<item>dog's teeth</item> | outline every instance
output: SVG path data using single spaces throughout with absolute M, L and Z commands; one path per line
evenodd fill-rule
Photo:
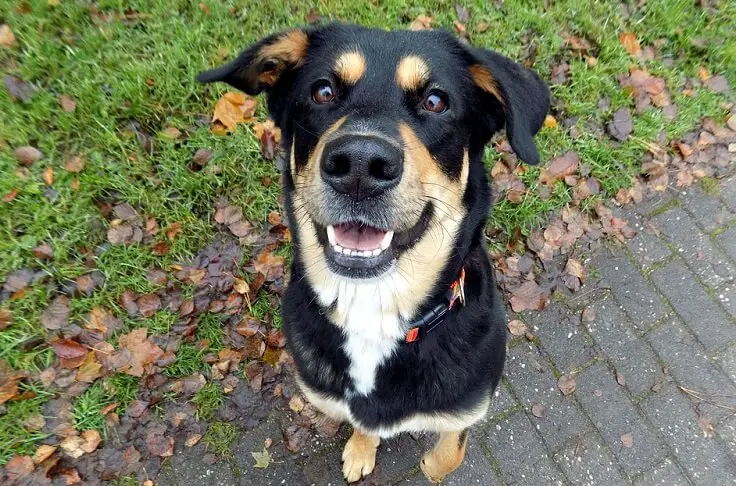
M 328 226 L 327 227 L 327 234 L 330 245 L 336 246 L 335 231 L 334 226 L 330 225 Z
M 394 231 L 388 231 L 384 236 L 381 242 L 380 249 L 383 250 L 387 249 L 390 246 L 392 239 L 394 235 Z
M 348 256 L 353 256 L 355 252 L 351 250 L 347 249 L 344 249 L 344 254 Z
M 371 252 L 372 256 L 376 256 L 380 254 L 382 251 L 382 249 L 380 248 L 376 248 L 378 249 L 375 249 Z

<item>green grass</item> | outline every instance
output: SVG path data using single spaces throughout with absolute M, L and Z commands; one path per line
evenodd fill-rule
M 237 435 L 238 431 L 238 427 L 231 423 L 219 421 L 214 421 L 209 425 L 205 434 L 202 440 L 208 450 L 213 452 L 219 456 L 224 458 L 228 458 L 232 456 L 231 446 Z
M 29 266 L 49 276 L 12 300 L 0 304 L 13 312 L 14 324 L 0 333 L 0 358 L 14 368 L 37 372 L 54 364 L 54 354 L 46 346 L 40 315 L 55 295 L 50 289 L 88 272 L 85 254 L 105 276 L 105 284 L 90 297 L 71 299 L 71 321 L 80 323 L 93 306 L 103 306 L 125 319 L 124 331 L 145 325 L 151 334 L 166 334 L 176 322 L 176 315 L 164 310 L 147 319 L 128 319 L 117 300 L 125 289 L 144 294 L 155 289 L 144 277 L 151 266 L 168 270 L 174 262 L 185 261 L 211 240 L 215 232 L 214 207 L 221 196 L 243 208 L 246 217 L 258 223 L 278 206 L 279 184 L 263 187 L 262 177 L 279 178 L 272 163 L 264 159 L 248 125 L 227 137 L 214 136 L 206 126 L 216 99 L 228 88 L 200 85 L 193 80 L 197 72 L 217 64 L 268 33 L 302 23 L 312 8 L 326 19 L 341 19 L 384 28 L 406 27 L 419 13 L 434 16 L 436 25 L 452 29 L 456 0 L 326 0 L 313 5 L 296 0 L 269 2 L 250 0 L 205 1 L 208 12 L 185 0 L 101 0 L 95 5 L 112 19 L 95 23 L 85 2 L 62 2 L 53 8 L 44 0 L 29 1 L 30 13 L 18 8 L 18 1 L 0 0 L 3 22 L 9 24 L 19 43 L 13 48 L 0 47 L 0 71 L 30 81 L 38 90 L 27 104 L 12 100 L 5 88 L 0 89 L 0 196 L 18 189 L 16 200 L 0 204 L 0 283 L 12 271 Z M 569 84 L 552 87 L 558 120 L 576 116 L 581 136 L 575 139 L 562 127 L 542 130 L 537 139 L 544 160 L 574 149 L 604 188 L 601 198 L 610 196 L 637 174 L 645 142 L 652 142 L 661 129 L 673 140 L 694 128 L 704 115 L 723 120 L 722 97 L 699 87 L 691 98 L 680 93 L 686 77 L 696 77 L 701 64 L 712 74 L 724 74 L 736 87 L 736 43 L 732 27 L 736 2 L 722 0 L 716 13 L 703 10 L 693 0 L 649 0 L 640 8 L 630 1 L 631 17 L 623 17 L 619 1 L 558 0 L 545 9 L 542 2 L 523 0 L 461 2 L 473 12 L 467 27 L 473 42 L 519 59 L 532 44 L 536 46 L 535 69 L 548 80 L 552 67 L 565 58 L 570 63 Z M 605 123 L 616 109 L 634 106 L 616 79 L 635 64 L 666 80 L 673 102 L 680 106 L 677 120 L 667 123 L 656 109 L 634 118 L 634 139 L 618 145 L 586 128 Z M 150 245 L 110 246 L 106 240 L 108 223 L 100 210 L 101 205 L 128 202 L 143 215 L 154 217 L 162 229 L 177 222 L 183 227 L 166 256 L 154 256 Z M 535 190 L 540 168 L 530 168 L 522 178 L 531 191 L 520 205 L 503 201 L 495 207 L 489 223 L 503 235 L 494 244 L 504 245 L 504 235 L 526 234 L 571 200 L 571 190 L 559 182 L 546 200 Z M 73 403 L 77 426 L 100 429 L 105 423 L 98 410 L 117 401 L 121 411 L 136 397 L 137 379 L 117 374 L 93 385 Z M 7 411 L 0 419 L 0 464 L 14 451 L 30 454 L 42 437 L 16 425 L 37 412 L 50 395 L 34 382 L 39 393 L 34 399 L 7 403 Z M 173 378 L 207 370 L 203 355 L 222 348 L 219 318 L 206 313 L 199 322 L 196 339 L 210 342 L 203 350 L 190 343 L 182 344 L 175 362 L 163 371 Z M 617 37 L 623 31 L 633 31 L 645 46 L 664 38 L 660 56 L 651 61 L 633 60 L 621 46 Z M 561 51 L 564 32 L 586 38 L 594 47 L 597 63 L 592 66 Z M 195 398 L 202 418 L 210 417 L 223 395 L 218 385 L 207 385 Z M 280 328 L 277 304 L 263 294 L 252 303 L 255 316 Z M 28 143 L 40 149 L 45 157 L 28 168 L 19 167 L 12 150 Z M 197 148 L 210 148 L 214 155 L 204 170 L 192 171 L 188 163 Z M 135 121 L 152 136 L 154 154 L 142 149 L 129 125 Z M 42 241 L 53 247 L 54 260 L 42 261 L 33 256 L 31 249 Z M 68 173 L 62 164 L 73 155 L 83 156 L 86 168 L 79 174 Z M 61 111 L 58 96 L 68 95 L 78 103 L 73 114 Z M 175 141 L 156 136 L 167 127 L 177 127 L 183 135 Z M 49 189 L 41 176 L 50 165 L 56 178 Z M 490 148 L 487 152 L 488 169 L 499 158 Z M 290 247 L 286 245 L 276 251 L 290 259 Z M 598 108 L 600 98 L 611 100 L 607 109 Z M 483 21 L 491 26 L 480 34 L 476 28 Z M 124 19 L 126 12 L 140 12 L 140 17 Z
M 216 410 L 224 403 L 225 397 L 223 390 L 218 383 L 212 382 L 206 384 L 203 388 L 196 393 L 192 401 L 196 405 L 197 409 L 196 415 L 198 420 L 201 419 L 208 420 L 212 418 Z

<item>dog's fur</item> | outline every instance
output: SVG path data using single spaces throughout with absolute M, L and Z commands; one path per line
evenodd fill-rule
M 440 431 L 440 441 L 422 460 L 421 467 L 430 480 L 439 481 L 463 462 L 468 428 L 483 417 L 502 372 L 505 354 L 505 316 L 484 243 L 484 227 L 492 198 L 482 158 L 484 147 L 494 133 L 505 126 L 511 146 L 522 160 L 535 165 L 540 159 L 532 138 L 542 125 L 549 106 L 549 91 L 535 73 L 494 52 L 465 45 L 445 31 L 392 32 L 337 24 L 271 35 L 252 46 L 227 65 L 199 75 L 200 82 L 223 81 L 252 95 L 265 91 L 270 114 L 280 129 L 289 163 L 282 178 L 295 249 L 290 282 L 282 306 L 287 345 L 298 367 L 298 382 L 308 399 L 328 416 L 351 423 L 355 432 L 345 447 L 343 473 L 349 482 L 371 473 L 380 438 L 406 431 Z M 325 228 L 346 222 L 396 233 L 391 247 L 364 264 L 332 253 Z M 466 303 L 449 310 L 442 324 L 417 342 L 403 342 L 411 323 L 444 300 L 446 291 L 464 267 Z M 366 145 L 369 154 L 350 152 L 348 170 L 364 170 L 347 190 L 326 180 L 339 170 L 327 165 L 346 142 Z M 377 177 L 363 159 L 380 160 Z M 447 106 L 442 113 L 437 107 L 438 99 Z

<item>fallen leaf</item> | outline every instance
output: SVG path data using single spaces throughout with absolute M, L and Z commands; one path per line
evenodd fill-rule
M 75 111 L 76 107 L 76 101 L 70 97 L 66 95 L 61 95 L 59 98 L 59 102 L 61 107 L 64 112 L 70 113 Z
M 698 76 L 702 83 L 703 82 L 704 82 L 711 78 L 711 75 L 705 66 L 701 65 L 698 69 Z
M 28 166 L 39 160 L 43 159 L 43 153 L 36 148 L 31 146 L 23 146 L 15 149 L 14 154 L 17 160 L 23 165 Z
M 32 458 L 33 463 L 37 465 L 43 462 L 51 456 L 58 448 L 58 446 L 54 446 L 43 444 L 37 448 Z
M 83 440 L 82 449 L 85 453 L 90 453 L 96 450 L 102 440 L 100 434 L 97 430 L 92 429 L 83 431 L 81 435 Z
M 262 153 L 266 159 L 273 160 L 281 142 L 281 130 L 275 126 L 273 120 L 269 119 L 262 123 L 255 123 L 253 128 L 255 136 L 259 139 Z
M 592 44 L 586 39 L 567 33 L 563 33 L 562 36 L 564 40 L 565 46 L 576 54 L 583 55 L 587 54 L 592 48 Z
M 6 24 L 2 24 L 0 27 L 0 45 L 6 47 L 13 47 L 16 43 L 16 38 L 10 27 Z
M 157 294 L 153 293 L 141 295 L 137 300 L 138 308 L 141 314 L 145 317 L 150 317 L 160 310 L 162 303 L 160 298 Z
M 58 357 L 64 359 L 74 359 L 86 356 L 88 351 L 88 349 L 79 343 L 71 339 L 65 338 L 61 339 L 55 339 L 49 343 Z
M 76 378 L 77 382 L 92 383 L 101 376 L 102 365 L 97 361 L 95 353 L 96 352 L 90 351 L 77 371 Z
M 18 393 L 18 382 L 24 375 L 15 371 L 3 361 L 0 360 L 0 405 L 16 397 Z
M 545 118 L 544 123 L 544 127 L 549 128 L 556 128 L 558 125 L 557 121 L 555 117 L 551 115 L 547 115 Z
M 305 404 L 302 398 L 298 395 L 293 395 L 289 402 L 289 408 L 293 411 L 297 413 L 301 412 L 304 408 Z
M 483 33 L 487 31 L 491 25 L 487 22 L 480 22 L 475 26 L 475 31 L 479 33 Z
M 14 100 L 18 100 L 25 103 L 31 100 L 36 92 L 36 88 L 29 83 L 21 79 L 11 75 L 4 75 L 4 84 L 9 94 Z
M 566 396 L 571 394 L 575 392 L 576 388 L 575 376 L 567 374 L 569 375 L 562 375 L 558 380 L 558 387 L 562 393 L 562 394 Z
M 239 334 L 245 337 L 250 337 L 255 335 L 258 331 L 260 327 L 260 322 L 254 318 L 246 317 L 235 327 L 235 331 Z
M 547 409 L 545 405 L 541 404 L 534 404 L 531 410 L 533 415 L 538 418 L 543 418 L 545 414 Z
M 506 324 L 509 331 L 512 335 L 517 337 L 525 334 L 528 330 L 526 325 L 522 321 L 518 320 L 513 320 Z
M 235 131 L 237 124 L 251 121 L 257 106 L 257 100 L 242 93 L 232 92 L 227 92 L 217 101 L 212 120 L 213 123 L 220 123 L 229 132 Z
M 214 217 L 215 221 L 221 224 L 229 225 L 237 222 L 241 220 L 243 215 L 242 210 L 240 207 L 232 205 L 228 205 L 223 207 L 222 207 L 217 210 Z
M 596 317 L 596 313 L 594 308 L 590 307 L 587 307 L 582 311 L 581 316 L 581 321 L 585 323 L 593 322 L 594 321 Z
M 284 276 L 284 258 L 285 257 L 273 254 L 272 250 L 267 247 L 260 254 L 254 264 L 255 270 L 263 275 L 266 279 L 266 281 L 274 281 Z
M 192 162 L 200 166 L 204 166 L 208 163 L 214 153 L 210 149 L 199 148 L 195 153 L 192 158 Z
M 4 308 L 0 308 L 0 330 L 5 329 L 11 325 L 13 321 L 13 316 L 10 310 Z
M 43 172 L 42 176 L 44 181 L 47 185 L 52 185 L 54 182 L 54 170 L 53 166 L 48 166 Z
M 286 338 L 281 330 L 272 329 L 269 332 L 266 339 L 267 344 L 272 347 L 277 348 L 283 348 L 286 343 Z
M 235 237 L 242 238 L 248 236 L 253 230 L 253 226 L 250 222 L 243 220 L 228 225 L 228 228 Z
M 74 156 L 64 162 L 64 169 L 68 171 L 68 172 L 77 173 L 81 172 L 85 166 L 85 162 L 83 158 L 79 156 Z
M 620 42 L 626 51 L 633 56 L 638 56 L 641 51 L 640 43 L 636 38 L 635 34 L 631 32 L 624 32 L 619 35 Z
M 727 78 L 722 75 L 713 76 L 704 82 L 704 85 L 711 91 L 718 93 L 722 93 L 726 92 L 730 89 Z
M 625 433 L 627 434 L 623 434 L 620 438 L 622 445 L 625 448 L 631 448 L 633 445 L 633 437 L 632 433 Z
M 16 484 L 20 482 L 19 480 L 26 477 L 32 473 L 34 469 L 34 464 L 32 459 L 30 456 L 22 455 L 13 455 L 5 465 L 5 470 L 7 477 L 8 484 Z
M 197 444 L 201 439 L 202 438 L 202 434 L 191 434 L 186 438 L 185 445 L 186 447 L 190 448 Z
M 510 299 L 510 303 L 514 312 L 520 312 L 524 310 L 541 310 L 545 308 L 548 301 L 548 297 L 534 281 L 527 281 L 513 292 Z
M 60 445 L 63 451 L 69 456 L 75 459 L 80 457 L 85 454 L 93 452 L 96 450 L 101 441 L 101 435 L 95 430 L 86 430 L 79 436 L 73 435 L 65 438 Z
M 163 354 L 163 350 L 158 346 L 147 339 L 147 328 L 139 328 L 119 337 L 119 350 L 128 350 L 129 358 L 125 364 L 120 367 L 120 371 L 133 376 L 142 377 L 145 371 L 145 366 L 155 361 Z
M 413 20 L 408 29 L 414 31 L 425 30 L 432 30 L 431 25 L 434 19 L 431 17 L 424 14 L 420 14 Z
M 264 469 L 268 467 L 271 460 L 271 456 L 267 449 L 266 450 L 265 446 L 261 452 L 253 452 L 251 453 L 253 457 L 255 462 L 253 467 Z
M 174 439 L 171 437 L 167 437 L 159 433 L 151 432 L 146 437 L 146 445 L 149 452 L 155 456 L 164 457 L 171 457 L 174 453 Z
M 307 445 L 310 439 L 311 435 L 308 429 L 298 424 L 293 424 L 288 427 L 284 433 L 284 444 L 288 450 L 293 453 L 297 452 Z
M 540 177 L 540 181 L 544 184 L 553 184 L 557 181 L 567 176 L 575 174 L 578 168 L 580 160 L 577 154 L 573 151 L 569 151 L 559 157 L 552 159 L 547 168 L 542 170 Z
M 161 134 L 163 137 L 169 139 L 174 140 L 180 137 L 181 135 L 181 131 L 175 127 L 168 127 L 162 131 Z
M 612 121 L 607 124 L 607 131 L 611 137 L 618 141 L 623 141 L 628 139 L 633 129 L 633 122 L 629 110 L 625 108 L 621 108 L 614 113 Z
M 621 386 L 625 386 L 625 378 L 623 374 L 618 371 L 617 370 L 615 375 L 617 383 Z
M 578 278 L 584 283 L 586 276 L 585 270 L 582 264 L 579 260 L 573 258 L 569 258 L 565 267 L 564 272 L 568 274 L 572 275 Z
M 8 203 L 14 200 L 17 196 L 20 190 L 16 189 L 11 189 L 8 193 L 4 194 L 2 199 L 4 203 Z
M 703 433 L 705 438 L 713 437 L 715 430 L 713 425 L 709 418 L 701 414 L 698 418 L 698 423 L 700 428 Z

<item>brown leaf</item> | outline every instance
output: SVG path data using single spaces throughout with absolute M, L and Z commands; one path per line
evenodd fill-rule
M 0 331 L 10 326 L 13 321 L 13 317 L 10 309 L 0 308 Z
M 164 233 L 167 238 L 172 241 L 175 240 L 176 236 L 182 231 L 181 223 L 179 222 L 175 222 L 170 225 L 167 228 Z
M 16 397 L 18 392 L 18 382 L 24 375 L 15 371 L 3 361 L 0 361 L 0 405 Z
M 260 254 L 254 264 L 255 270 L 263 275 L 266 279 L 266 281 L 273 281 L 284 276 L 284 257 L 273 254 L 271 249 L 267 247 Z
M 221 224 L 229 225 L 237 222 L 241 220 L 243 215 L 242 210 L 240 207 L 232 205 L 228 205 L 217 209 L 214 217 L 215 221 Z
M 34 147 L 30 146 L 23 146 L 15 149 L 14 154 L 19 163 L 23 165 L 28 166 L 39 160 L 43 159 L 43 154 L 39 150 Z
M 21 79 L 11 75 L 4 75 L 4 84 L 8 92 L 12 99 L 21 101 L 25 103 L 31 100 L 36 92 L 36 88 L 29 83 Z
M 246 317 L 235 327 L 235 331 L 239 334 L 245 337 L 250 337 L 255 335 L 258 331 L 260 326 L 260 322 L 254 318 Z
M 70 113 L 75 111 L 76 107 L 76 101 L 70 97 L 66 95 L 61 95 L 59 98 L 59 102 L 61 107 L 64 112 Z
M 285 346 L 286 342 L 285 336 L 281 330 L 272 329 L 267 336 L 267 344 L 272 347 L 277 348 L 282 348 Z
M 633 437 L 632 433 L 625 433 L 627 434 L 623 434 L 620 438 L 622 445 L 625 448 L 631 448 L 633 445 Z
M 627 108 L 621 108 L 614 113 L 612 121 L 607 124 L 607 131 L 611 137 L 618 141 L 624 141 L 628 139 L 633 129 L 633 123 L 630 112 Z
M 544 123 L 544 127 L 552 129 L 552 128 L 556 128 L 558 125 L 558 123 L 554 116 L 548 114 L 545 118 Z
M 171 457 L 174 453 L 174 439 L 171 437 L 167 437 L 155 432 L 151 432 L 147 434 L 145 441 L 148 451 L 155 456 L 164 457 Z
M 583 55 L 588 53 L 592 48 L 591 43 L 586 39 L 567 33 L 563 33 L 562 36 L 564 40 L 566 47 L 574 52 L 574 53 Z
M 595 177 L 589 177 L 587 178 L 581 178 L 579 182 L 573 188 L 573 199 L 576 204 L 578 204 L 589 197 L 600 192 L 600 184 Z
M 96 430 L 93 429 L 82 432 L 81 436 L 84 442 L 81 447 L 85 453 L 90 453 L 96 450 L 98 446 L 101 442 L 101 438 L 100 433 Z
M 266 349 L 266 344 L 260 337 L 256 336 L 252 336 L 247 338 L 245 347 L 244 349 L 245 353 L 245 357 L 251 359 L 257 359 L 262 357 Z
M 97 360 L 94 351 L 90 351 L 76 373 L 76 379 L 78 382 L 91 383 L 101 376 L 102 365 Z
M 578 278 L 584 283 L 586 276 L 584 268 L 582 264 L 579 260 L 573 258 L 569 258 L 565 267 L 564 272 Z
M 302 398 L 298 395 L 293 395 L 289 402 L 289 408 L 293 411 L 297 413 L 301 412 L 304 408 L 305 404 Z
M 0 46 L 9 47 L 13 47 L 16 43 L 16 38 L 10 27 L 6 24 L 2 24 L 0 27 Z
M 585 323 L 593 322 L 594 321 L 596 317 L 596 313 L 594 308 L 590 307 L 587 307 L 582 311 L 581 316 L 581 321 Z
M 424 14 L 421 14 L 415 18 L 409 26 L 409 30 L 415 31 L 424 30 L 432 30 L 431 25 L 434 19 L 431 17 Z
M 509 331 L 512 335 L 517 337 L 525 334 L 528 330 L 526 325 L 522 321 L 518 320 L 513 320 L 506 324 Z
M 269 119 L 262 123 L 255 123 L 253 128 L 255 136 L 259 139 L 262 153 L 266 159 L 270 160 L 274 159 L 278 148 L 281 142 L 281 130 L 275 126 L 273 120 Z
M 72 339 L 65 338 L 63 339 L 57 339 L 50 342 L 50 344 L 57 356 L 64 359 L 74 359 L 86 356 L 88 351 L 87 348 Z
M 307 445 L 311 437 L 311 435 L 308 429 L 297 424 L 293 424 L 288 427 L 284 433 L 284 444 L 289 451 L 296 453 Z
M 189 448 L 193 447 L 195 445 L 201 440 L 202 436 L 202 434 L 192 434 L 188 435 L 185 442 L 185 446 Z
M 144 317 L 150 317 L 160 310 L 162 304 L 159 296 L 153 292 L 149 294 L 145 294 L 141 296 L 137 299 L 137 305 L 140 312 Z
M 558 180 L 562 179 L 566 176 L 572 175 L 577 171 L 580 160 L 577 154 L 571 150 L 562 155 L 552 160 L 549 164 L 547 168 L 543 170 L 539 180 L 544 184 L 553 184 Z
M 8 193 L 4 194 L 2 198 L 3 202 L 7 203 L 11 202 L 16 198 L 19 193 L 19 189 L 11 189 Z
M 145 370 L 145 366 L 157 360 L 163 353 L 162 349 L 147 338 L 147 328 L 139 328 L 119 337 L 119 349 L 128 351 L 130 355 L 128 362 L 121 367 L 120 371 L 133 376 L 143 376 Z
M 534 281 L 526 281 L 517 289 L 513 292 L 510 299 L 510 303 L 514 312 L 520 312 L 524 310 L 541 310 L 545 308 L 548 301 L 548 297 Z
M 711 91 L 718 93 L 722 93 L 726 92 L 730 89 L 727 78 L 722 75 L 713 76 L 704 82 L 704 85 Z
M 72 157 L 66 161 L 65 161 L 64 165 L 64 169 L 68 171 L 68 172 L 77 173 L 81 172 L 85 166 L 85 162 L 83 158 L 77 155 Z
M 640 43 L 636 38 L 635 34 L 631 32 L 624 32 L 619 35 L 620 42 L 626 51 L 633 56 L 638 56 L 641 51 Z
M 713 437 L 715 430 L 713 424 L 707 416 L 701 414 L 698 418 L 698 424 L 701 430 L 706 438 Z
M 9 484 L 16 484 L 19 480 L 28 476 L 34 471 L 34 464 L 32 459 L 30 456 L 20 455 L 13 455 L 5 466 L 5 470 Z
M 168 127 L 161 132 L 161 137 L 169 139 L 174 140 L 180 137 L 181 135 L 181 131 L 175 127 Z
M 33 462 L 37 465 L 43 462 L 51 456 L 58 448 L 58 446 L 54 446 L 43 444 L 38 447 L 38 448 L 35 452 L 32 458 Z
M 562 394 L 566 396 L 571 394 L 575 392 L 576 388 L 575 376 L 567 374 L 569 375 L 562 375 L 558 380 L 558 387 L 562 393 Z
M 242 220 L 235 223 L 228 225 L 228 228 L 235 237 L 242 238 L 247 236 L 253 231 L 253 227 L 251 223 L 244 220 Z
M 43 172 L 42 177 L 46 185 L 52 185 L 54 181 L 54 170 L 53 166 L 48 166 Z
M 80 457 L 85 454 L 93 452 L 96 450 L 101 441 L 101 435 L 95 430 L 86 430 L 79 436 L 73 435 L 65 438 L 60 445 L 63 451 L 69 456 L 75 459 Z
M 617 383 L 621 386 L 625 386 L 625 378 L 623 374 L 618 371 L 617 370 L 615 375 Z
M 226 131 L 231 132 L 236 129 L 237 124 L 251 121 L 257 106 L 257 100 L 242 93 L 232 92 L 228 92 L 216 102 L 214 113 L 212 120 L 213 123 L 219 123 L 224 127 Z
M 534 404 L 531 410 L 533 415 L 538 418 L 543 418 L 547 410 L 546 406 L 542 404 Z
M 49 244 L 42 242 L 37 246 L 32 249 L 33 255 L 37 258 L 45 260 L 49 260 L 53 258 L 53 250 Z

